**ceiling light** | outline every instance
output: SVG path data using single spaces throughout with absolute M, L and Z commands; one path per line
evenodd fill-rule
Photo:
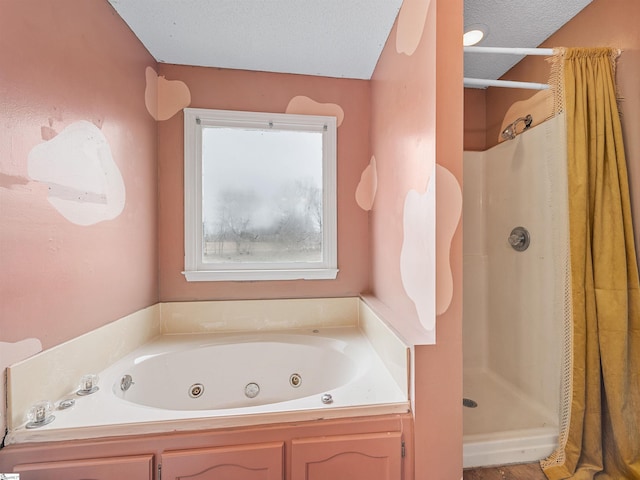
M 463 46 L 470 46 L 475 45 L 481 41 L 484 37 L 484 32 L 478 29 L 474 29 L 468 31 L 464 33 L 463 38 Z
M 477 23 L 476 24 L 466 25 L 464 29 L 463 46 L 470 46 L 475 45 L 482 41 L 487 35 L 489 31 L 488 25 Z

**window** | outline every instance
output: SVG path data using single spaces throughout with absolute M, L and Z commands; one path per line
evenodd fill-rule
M 336 119 L 332 117 L 229 111 L 187 108 L 184 112 L 185 144 L 185 274 L 188 281 L 324 279 L 336 278 L 337 273 L 336 184 Z

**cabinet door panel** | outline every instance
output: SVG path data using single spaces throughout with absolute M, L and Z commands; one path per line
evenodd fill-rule
M 162 456 L 162 480 L 178 480 L 182 479 L 197 480 L 283 480 L 283 441 L 261 444 L 186 450 L 165 452 Z
M 153 455 L 143 455 L 139 456 L 104 458 L 24 464 L 14 466 L 14 472 L 20 473 L 20 480 L 109 480 L 120 478 L 131 480 L 153 480 Z
M 396 432 L 371 434 L 336 436 L 298 439 L 292 441 L 292 470 L 291 480 L 397 480 L 401 478 L 402 470 L 401 443 L 401 432 Z

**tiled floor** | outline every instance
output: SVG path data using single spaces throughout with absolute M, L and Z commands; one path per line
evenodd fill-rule
M 546 480 L 546 477 L 542 471 L 538 463 L 527 463 L 529 464 L 489 467 L 477 468 L 465 470 L 463 476 L 463 480 Z

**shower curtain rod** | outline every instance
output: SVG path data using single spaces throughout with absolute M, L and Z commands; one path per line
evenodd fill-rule
M 549 89 L 549 84 L 530 82 L 515 81 L 503 80 L 481 79 L 464 77 L 464 86 L 483 87 L 494 87 L 515 88 L 537 90 L 542 90 Z
M 530 48 L 508 47 L 494 47 L 464 46 L 464 53 L 482 53 L 503 54 L 526 55 L 549 56 L 553 55 L 553 49 L 549 48 Z M 548 89 L 549 85 L 541 83 L 501 80 L 497 80 L 470 78 L 464 77 L 464 86 L 488 87 L 518 88 L 522 89 L 543 90 Z
M 471 46 L 464 46 L 464 53 L 482 53 L 503 54 L 526 55 L 549 56 L 553 55 L 553 48 L 531 48 L 509 47 L 493 47 Z

